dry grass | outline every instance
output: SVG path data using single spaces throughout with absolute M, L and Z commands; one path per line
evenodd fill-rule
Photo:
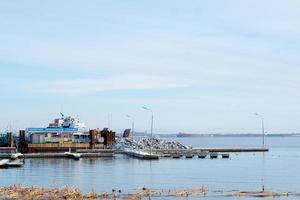
M 200 197 L 213 195 L 219 197 L 235 197 L 241 199 L 244 197 L 261 198 L 270 198 L 286 196 L 300 196 L 300 193 L 281 193 L 260 191 L 250 192 L 246 192 L 235 190 L 230 192 L 222 191 L 210 191 L 206 188 L 202 186 L 202 187 L 190 190 L 189 189 L 173 190 L 151 190 L 143 187 L 135 193 L 131 194 L 123 194 L 115 192 L 111 193 L 102 193 L 102 194 L 93 192 L 85 194 L 81 193 L 79 189 L 74 188 L 66 187 L 62 189 L 54 188 L 48 189 L 36 187 L 12 186 L 10 187 L 0 187 L 0 200 L 20 200 L 18 199 L 27 200 L 62 200 L 91 200 L 95 199 L 104 200 L 114 199 L 133 200 L 149 199 L 152 197 L 158 197 L 158 199 L 162 199 L 165 197 L 171 197 L 172 199 L 194 197 Z
M 50 200 L 48 199 L 55 200 L 61 199 L 70 200 L 95 199 L 100 199 L 107 198 L 105 194 L 100 195 L 100 194 L 93 193 L 83 194 L 77 189 L 66 187 L 62 189 L 55 188 L 49 189 L 35 187 L 13 186 L 9 187 L 6 187 L 0 188 L 0 200 L 16 200 L 20 199 L 27 200 Z

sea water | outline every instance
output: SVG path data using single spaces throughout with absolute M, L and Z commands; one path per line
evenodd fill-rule
M 81 191 L 86 192 L 94 191 L 99 192 L 111 192 L 113 188 L 117 190 L 121 189 L 123 193 L 133 193 L 139 190 L 143 187 L 160 190 L 169 190 L 192 189 L 199 188 L 203 186 L 207 188 L 211 191 L 260 191 L 264 187 L 266 191 L 279 192 L 300 192 L 300 137 L 266 137 L 266 145 L 271 151 L 264 153 L 230 153 L 230 159 L 209 159 L 209 157 L 202 159 L 195 157 L 191 159 L 180 158 L 182 159 L 163 158 L 156 160 L 142 160 L 129 157 L 125 155 L 119 154 L 112 158 L 82 158 L 78 161 L 70 159 L 26 159 L 24 167 L 16 169 L 0 169 L 0 185 L 3 186 L 18 184 L 29 186 L 50 187 L 62 187 L 67 186 L 80 188 Z M 198 137 L 196 138 L 163 138 L 167 140 L 176 140 L 188 145 L 195 147 L 261 147 L 263 141 L 258 137 Z M 212 196 L 205 197 L 205 199 L 217 199 Z M 224 198 L 232 199 L 232 197 L 221 197 Z

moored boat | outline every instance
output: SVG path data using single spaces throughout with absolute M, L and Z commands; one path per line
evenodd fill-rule
M 14 159 L 22 158 L 25 156 L 21 153 L 15 153 L 11 155 L 11 159 L 16 160 Z
M 65 155 L 70 158 L 76 159 L 80 159 L 81 155 L 82 154 L 77 153 L 67 152 L 65 152 Z
M 24 161 L 18 160 L 14 160 L 16 161 L 9 162 L 7 163 L 8 167 L 22 167 L 24 163 L 22 162 Z
M 2 159 L 4 160 L 0 160 L 0 168 L 8 168 L 8 166 L 9 160 L 7 159 Z
M 24 161 L 19 160 L 11 161 L 8 159 L 3 159 L 5 160 L 1 160 L 0 163 L 0 168 L 5 168 L 18 167 L 22 167 L 24 163 L 22 162 Z

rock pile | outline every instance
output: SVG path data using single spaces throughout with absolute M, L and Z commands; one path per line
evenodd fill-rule
M 166 141 L 160 138 L 156 137 L 151 139 L 152 138 L 146 137 L 142 137 L 144 138 L 135 138 L 132 142 L 132 139 L 130 138 L 118 138 L 116 143 L 116 147 L 117 149 L 121 149 L 130 148 L 138 150 L 149 150 L 151 147 L 151 143 L 154 150 L 169 149 L 173 150 L 178 149 L 189 149 L 192 147 L 186 146 L 184 145 L 179 142 L 175 141 Z

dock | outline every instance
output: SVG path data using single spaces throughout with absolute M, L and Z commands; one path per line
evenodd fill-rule
M 64 153 L 31 153 L 29 154 L 24 154 L 24 158 L 69 158 L 67 157 L 69 156 Z M 109 154 L 97 153 L 82 153 L 81 156 L 81 158 L 96 157 L 113 157 L 113 153 Z
M 178 157 L 184 156 L 190 158 L 197 156 L 200 158 L 204 158 L 212 153 L 223 155 L 230 153 L 250 153 L 263 152 L 267 152 L 270 150 L 267 148 L 198 148 L 194 149 L 159 149 L 161 150 L 153 149 L 151 154 L 149 150 L 133 150 L 129 149 L 121 151 L 120 150 L 116 151 L 111 149 L 79 149 L 75 152 L 80 154 L 82 158 L 95 157 L 113 157 L 115 153 L 122 153 L 136 158 L 145 159 L 159 159 L 159 157 L 175 157 L 181 155 Z M 23 154 L 25 158 L 67 158 L 68 156 L 63 152 L 44 152 L 42 153 L 27 153 Z M 0 159 L 6 158 L 10 159 L 13 153 L 15 153 L 14 149 L 8 149 L 8 151 L 0 153 Z
M 114 151 L 112 150 L 83 150 L 81 151 L 76 151 L 76 153 L 80 153 L 81 157 L 81 158 L 96 157 L 113 157 L 114 155 Z M 23 154 L 24 158 L 68 158 L 68 155 L 65 154 L 65 152 L 49 152 L 45 153 L 27 153 Z M 7 153 L 1 153 L 0 156 L 0 158 L 11 158 L 11 155 L 13 154 Z
M 68 156 L 64 153 L 31 153 L 27 154 L 24 154 L 24 158 L 68 158 Z M 98 157 L 113 157 L 114 155 L 114 153 L 112 152 L 108 153 L 108 152 L 104 153 L 81 153 L 81 158 Z
M 117 154 L 125 154 L 134 157 L 142 159 L 159 159 L 159 157 L 163 157 L 180 158 L 184 156 L 184 157 L 188 158 L 192 158 L 196 156 L 200 158 L 204 158 L 208 155 L 213 154 L 218 155 L 222 155 L 222 158 L 227 158 L 229 157 L 229 153 L 252 153 L 267 152 L 270 150 L 267 148 L 196 148 L 194 149 L 154 149 L 152 150 L 152 154 L 150 154 L 150 150 L 130 150 L 132 149 L 118 150 L 114 152 Z
M 246 153 L 263 152 L 267 152 L 270 150 L 267 148 L 198 148 L 194 149 L 164 149 L 156 150 L 158 149 L 153 150 L 153 153 L 161 155 L 167 154 L 171 154 L 171 155 L 175 154 L 186 155 L 200 155 L 204 152 L 213 153 Z

